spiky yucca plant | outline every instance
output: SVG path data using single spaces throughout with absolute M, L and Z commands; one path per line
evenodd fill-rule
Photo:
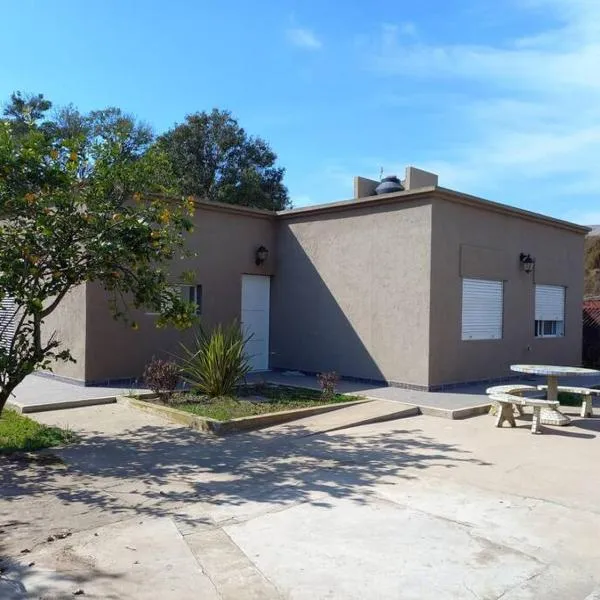
M 235 321 L 227 326 L 217 325 L 210 333 L 200 326 L 195 336 L 194 346 L 190 348 L 181 343 L 184 354 L 181 358 L 183 377 L 195 390 L 211 398 L 231 396 L 236 387 L 247 375 L 252 370 L 245 349 L 246 344 L 252 336 L 245 336 L 239 323 Z

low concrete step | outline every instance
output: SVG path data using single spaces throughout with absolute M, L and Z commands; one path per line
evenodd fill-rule
M 261 430 L 261 434 L 276 434 L 293 435 L 301 437 L 380 422 L 395 420 L 418 415 L 420 412 L 418 407 L 406 405 L 395 401 L 379 400 L 374 400 L 367 402 L 322 414 L 301 419 Z
M 22 413 L 32 413 L 90 406 L 115 403 L 116 401 L 116 396 L 93 397 L 75 398 L 60 400 L 51 397 L 49 398 L 41 394 L 39 399 L 28 399 L 24 401 L 17 399 L 8 401 L 6 406 Z

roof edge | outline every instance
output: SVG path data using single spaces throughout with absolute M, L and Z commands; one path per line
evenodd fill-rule
M 432 194 L 437 189 L 434 185 L 417 189 L 365 197 L 364 198 L 344 200 L 321 204 L 283 210 L 276 213 L 278 218 L 293 218 L 297 216 L 306 216 L 314 214 L 338 212 L 350 209 L 364 208 L 366 206 L 378 206 L 393 203 L 402 200 L 408 201 Z
M 308 216 L 338 212 L 370 206 L 378 206 L 398 202 L 415 200 L 428 196 L 433 202 L 435 198 L 468 205 L 484 210 L 520 217 L 530 221 L 539 222 L 559 228 L 586 235 L 591 229 L 587 227 L 531 211 L 467 194 L 450 189 L 437 186 L 430 186 L 412 190 L 408 190 L 357 199 L 353 199 L 280 211 L 276 213 L 278 218 L 288 219 L 296 217 Z
M 195 206 L 201 208 L 218 212 L 224 212 L 234 214 L 241 214 L 254 217 L 272 219 L 276 218 L 276 212 L 268 209 L 262 209 L 208 200 L 195 196 L 191 196 L 194 202 Z M 160 194 L 155 194 L 154 196 L 166 199 L 168 201 L 175 201 L 180 198 L 173 196 L 167 196 Z
M 588 227 L 552 217 L 539 213 L 504 204 L 460 192 L 446 188 L 438 187 L 436 190 L 441 196 L 444 199 L 500 213 L 514 215 L 532 221 L 540 222 L 560 228 L 583 234 L 589 233 L 591 229 Z

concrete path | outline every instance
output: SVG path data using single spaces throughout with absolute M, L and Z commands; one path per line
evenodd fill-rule
M 347 429 L 364 425 L 395 420 L 418 415 L 420 410 L 416 407 L 385 400 L 374 400 L 337 410 L 301 419 L 267 428 L 261 430 L 263 435 L 278 436 L 293 436 L 300 437 L 344 429 Z
M 343 380 L 338 383 L 337 389 L 342 393 L 354 394 L 378 400 L 393 401 L 416 407 L 424 414 L 453 419 L 479 415 L 489 411 L 490 402 L 484 390 L 478 394 L 441 392 L 426 392 L 387 386 L 382 387 L 373 385 Z M 250 380 L 264 380 L 276 384 L 319 389 L 319 385 L 315 377 L 292 372 L 269 372 L 250 376 Z
M 48 376 L 30 375 L 15 389 L 14 395 L 9 401 L 9 406 L 23 413 L 30 413 L 67 408 L 114 403 L 116 395 L 127 393 L 128 388 L 120 387 L 87 387 L 59 380 Z
M 404 404 L 418 407 L 421 413 L 426 415 L 454 419 L 460 419 L 488 413 L 490 402 L 485 390 L 493 384 L 478 384 L 462 386 L 447 391 L 435 392 L 427 392 L 388 386 L 383 387 L 374 385 L 343 380 L 339 382 L 338 388 L 341 393 L 355 394 L 375 399 L 394 401 Z M 268 372 L 250 375 L 250 380 L 263 380 L 277 384 L 319 389 L 319 385 L 315 377 L 293 372 Z M 600 377 L 580 377 L 578 378 L 565 378 L 560 380 L 560 385 L 590 386 L 600 384 Z M 545 384 L 544 378 L 534 377 L 525 377 L 510 382 L 532 385 Z
M 67 598 L 80 588 L 87 598 L 140 598 L 305 599 L 461 599 L 465 598 L 575 600 L 591 597 L 600 584 L 600 490 L 595 475 L 600 458 L 600 419 L 579 419 L 574 409 L 571 427 L 547 428 L 543 436 L 532 436 L 525 421 L 514 429 L 496 429 L 490 416 L 454 421 L 420 416 L 307 436 L 271 435 L 262 431 L 222 438 L 202 435 L 126 406 L 110 405 L 35 414 L 41 422 L 68 426 L 82 436 L 80 444 L 54 452 L 63 461 L 50 466 L 15 457 L 0 457 L 0 584 L 0 598 Z

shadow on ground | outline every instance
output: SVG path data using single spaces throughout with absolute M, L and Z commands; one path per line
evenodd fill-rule
M 93 432 L 85 434 L 80 443 L 57 452 L 64 464 L 45 466 L 15 457 L 0 457 L 0 485 L 2 501 L 16 504 L 10 515 L 18 514 L 17 505 L 26 499 L 32 503 L 41 496 L 51 497 L 56 506 L 53 510 L 76 505 L 73 515 L 91 508 L 122 518 L 128 513 L 149 516 L 177 516 L 185 524 L 214 523 L 215 519 L 209 516 L 214 507 L 237 506 L 247 503 L 285 504 L 307 502 L 329 507 L 330 498 L 344 498 L 363 503 L 369 499 L 375 484 L 385 483 L 386 478 L 414 477 L 414 469 L 425 469 L 432 466 L 451 468 L 458 462 L 468 462 L 484 467 L 488 465 L 457 446 L 439 443 L 416 428 L 403 428 L 353 436 L 345 432 L 298 438 L 293 426 L 288 428 L 289 435 L 281 438 L 259 433 L 214 438 L 187 429 L 152 425 L 126 431 L 114 436 Z M 187 508 L 194 505 L 193 515 Z

